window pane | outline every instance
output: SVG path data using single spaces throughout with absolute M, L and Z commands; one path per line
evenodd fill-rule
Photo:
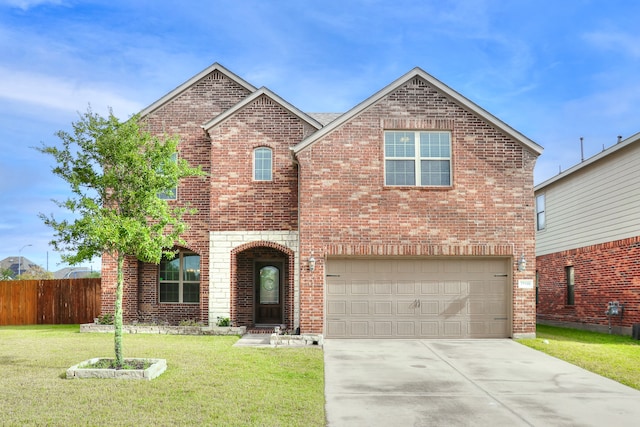
M 179 302 L 179 284 L 174 282 L 160 282 L 160 302 Z
M 195 303 L 199 302 L 199 283 L 183 283 L 183 303 Z
M 415 157 L 415 132 L 385 132 L 385 157 Z
M 450 137 L 448 132 L 420 132 L 420 157 L 437 157 L 450 158 Z
M 543 194 L 536 197 L 536 210 L 537 226 L 537 230 L 541 230 L 545 228 L 546 224 L 545 205 L 545 195 Z
M 447 160 L 423 160 L 421 163 L 421 185 L 426 186 L 446 186 L 450 185 L 450 162 Z
M 196 255 L 183 255 L 183 280 L 185 281 L 200 282 L 200 256 Z
M 273 266 L 268 266 L 260 269 L 260 304 L 279 304 L 279 269 Z
M 404 161 L 406 160 L 386 160 L 386 172 L 385 177 L 386 185 L 415 185 L 415 162 L 412 160 Z
M 268 148 L 259 148 L 254 151 L 254 180 L 263 180 L 270 181 L 272 178 L 272 150 Z
M 162 260 L 160 264 L 160 271 L 159 275 L 160 281 L 179 281 L 179 263 L 180 261 L 178 256 L 172 260 Z
M 173 187 L 166 190 L 162 191 L 157 194 L 158 198 L 168 200 L 175 200 L 177 197 L 177 183 L 172 183 Z M 177 153 L 173 153 L 171 156 L 170 161 L 177 164 Z M 161 175 L 163 174 L 162 168 L 156 172 Z

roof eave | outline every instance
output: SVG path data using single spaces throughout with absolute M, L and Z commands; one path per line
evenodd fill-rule
M 640 132 L 639 132 L 623 140 L 593 156 L 550 178 L 535 186 L 533 191 L 539 191 L 552 184 L 567 177 L 574 173 L 587 167 L 597 162 L 601 159 L 610 155 L 628 146 L 640 141 Z
M 302 141 L 293 148 L 294 152 L 298 153 L 369 107 L 411 79 L 417 77 L 421 77 L 451 99 L 467 108 L 518 141 L 537 155 L 542 153 L 543 147 L 528 138 L 488 112 L 470 100 L 418 67 L 416 67 L 390 84 L 363 101 L 319 131 Z
M 231 108 L 225 111 L 201 126 L 205 132 L 227 120 L 237 112 L 254 101 L 261 96 L 265 95 L 316 129 L 322 129 L 322 124 L 302 111 L 267 88 L 266 87 L 262 87 L 248 96 Z

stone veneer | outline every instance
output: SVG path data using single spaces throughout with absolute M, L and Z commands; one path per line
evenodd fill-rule
M 209 294 L 209 324 L 215 324 L 218 317 L 230 317 L 231 269 L 231 253 L 235 248 L 248 243 L 259 241 L 276 243 L 290 249 L 294 254 L 295 267 L 293 272 L 295 285 L 294 294 L 294 328 L 299 326 L 300 312 L 299 295 L 300 291 L 299 286 L 299 240 L 297 231 L 283 230 L 285 231 L 216 231 L 210 232 Z

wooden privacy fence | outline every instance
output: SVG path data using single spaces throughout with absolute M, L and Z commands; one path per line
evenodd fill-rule
M 0 325 L 58 324 L 69 324 L 90 323 L 100 315 L 101 305 L 101 278 L 85 279 L 29 280 L 0 281 Z

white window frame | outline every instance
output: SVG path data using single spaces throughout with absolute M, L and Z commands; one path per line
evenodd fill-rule
M 201 258 L 199 254 L 192 252 L 180 251 L 174 259 L 163 259 L 160 264 L 158 271 L 158 302 L 162 304 L 199 304 L 200 300 L 201 280 L 186 280 L 184 272 L 185 265 L 184 258 L 186 256 L 199 256 L 198 277 L 200 277 L 200 272 Z M 178 280 L 161 280 L 161 274 L 162 264 L 165 262 L 170 262 L 179 258 Z M 178 301 L 163 301 L 161 298 L 161 283 L 178 284 Z M 194 301 L 184 302 L 184 284 L 195 284 L 198 283 L 198 301 Z
M 273 149 L 265 146 L 254 148 L 253 153 L 253 180 L 255 181 L 268 182 L 273 181 Z M 269 169 L 260 167 L 259 170 L 259 164 L 258 153 L 263 153 L 268 151 L 269 155 Z M 268 178 L 262 175 L 268 171 Z M 260 159 L 260 161 L 264 161 L 264 159 Z
M 543 231 L 546 227 L 546 198 L 545 194 L 538 194 L 535 199 L 536 209 L 536 231 Z
M 391 187 L 423 187 L 450 188 L 453 184 L 452 149 L 452 136 L 450 131 L 434 130 L 430 131 L 424 130 L 388 130 L 384 132 L 383 150 L 384 156 L 384 185 Z M 396 133 L 414 133 L 414 156 L 387 156 L 387 147 L 386 145 L 387 135 Z M 420 134 L 446 134 L 448 137 L 448 156 L 441 156 L 437 157 L 429 156 L 422 156 L 420 152 Z M 414 170 L 414 184 L 395 184 L 387 182 L 387 161 L 403 161 L 407 162 L 413 160 Z M 444 161 L 448 162 L 449 170 L 448 179 L 448 183 L 444 184 L 440 184 L 422 183 L 422 161 Z

